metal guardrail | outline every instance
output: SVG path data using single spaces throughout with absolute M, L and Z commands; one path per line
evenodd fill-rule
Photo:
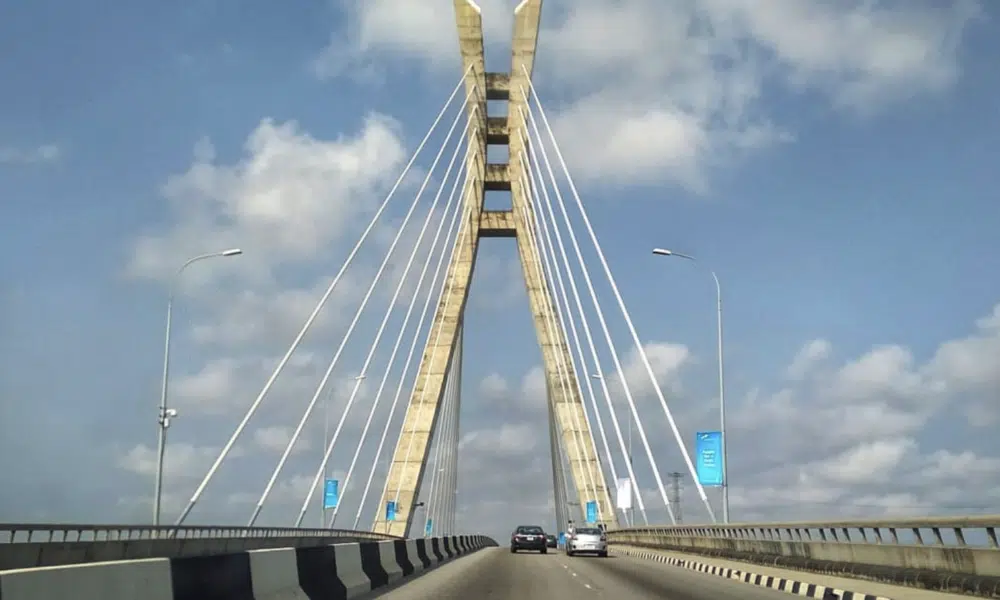
M 984 544 L 994 549 L 999 549 L 997 531 L 1000 527 L 1000 515 L 852 520 L 828 522 L 808 522 L 740 523 L 720 525 L 685 525 L 654 527 L 638 527 L 609 530 L 611 538 L 642 535 L 650 535 L 665 538 L 705 538 L 756 541 L 817 542 L 866 544 L 885 544 L 966 547 L 975 547 L 981 544 L 970 543 L 968 539 L 985 534 Z
M 275 527 L 212 526 L 172 526 L 118 525 L 48 524 L 0 524 L 0 544 L 35 543 L 123 542 L 153 540 L 197 540 L 242 538 L 249 539 L 288 538 L 300 537 L 307 538 L 347 538 L 381 540 L 402 539 L 397 536 L 377 532 L 334 529 Z

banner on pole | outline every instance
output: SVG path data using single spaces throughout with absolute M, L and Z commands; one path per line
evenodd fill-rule
M 339 499 L 339 481 L 335 479 L 326 479 L 324 489 L 324 509 L 331 509 L 337 507 Z
M 394 521 L 396 514 L 396 503 L 393 501 L 388 501 L 386 507 L 386 521 Z
M 587 523 L 592 525 L 597 522 L 597 501 L 588 501 L 586 504 L 586 519 Z
M 720 431 L 709 431 L 696 433 L 696 470 L 699 482 L 704 486 L 719 487 L 724 484 L 724 469 L 722 451 L 722 436 Z
M 429 537 L 431 536 L 433 520 L 429 518 L 428 518 L 425 525 L 425 537 Z
M 621 509 L 628 510 L 632 508 L 632 490 L 631 479 L 626 477 L 627 478 L 619 478 L 616 483 L 616 508 Z

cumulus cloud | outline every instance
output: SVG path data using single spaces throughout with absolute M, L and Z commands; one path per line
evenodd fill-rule
M 200 477 L 219 453 L 220 447 L 200 446 L 179 442 L 167 446 L 164 458 L 164 464 L 163 473 L 164 479 L 188 479 L 194 477 Z M 118 459 L 118 466 L 125 470 L 141 476 L 152 476 L 156 473 L 157 463 L 156 450 L 140 443 L 124 452 Z M 242 449 L 234 448 L 231 455 L 235 457 L 243 454 Z
M 959 75 L 955 52 L 964 30 L 977 14 L 973 2 L 884 4 L 778 0 L 764 8 L 743 0 L 639 0 L 626 6 L 607 0 L 547 2 L 536 79 L 548 103 L 547 86 L 559 86 L 550 111 L 561 144 L 580 176 L 639 182 L 667 178 L 697 191 L 709 187 L 708 168 L 735 155 L 793 139 L 794 134 L 764 100 L 776 90 L 816 94 L 836 109 L 867 114 L 908 96 L 945 91 Z M 243 414 L 277 363 L 276 348 L 288 343 L 325 289 L 343 251 L 406 158 L 399 126 L 387 116 L 369 115 L 354 132 L 329 140 L 318 139 L 293 122 L 260 121 L 233 162 L 221 160 L 208 139 L 197 144 L 191 166 L 169 179 L 161 190 L 172 214 L 168 225 L 136 239 L 127 268 L 131 276 L 163 283 L 173 276 L 181 258 L 236 245 L 247 250 L 239 259 L 206 262 L 186 273 L 176 292 L 193 300 L 190 339 L 206 357 L 198 366 L 179 369 L 171 394 L 182 411 L 217 417 Z M 998 458 L 973 448 L 933 449 L 920 435 L 945 407 L 979 427 L 1000 419 L 995 398 L 1000 385 L 993 357 L 1000 356 L 1000 305 L 967 336 L 942 343 L 930 359 L 921 362 L 909 348 L 886 343 L 854 358 L 838 356 L 835 340 L 813 339 L 790 359 L 777 390 L 758 389 L 731 403 L 731 448 L 748 450 L 730 453 L 733 507 L 741 519 L 788 517 L 788 507 L 814 514 L 919 511 L 957 501 L 941 483 L 964 481 L 981 495 L 1000 494 L 995 474 Z M 543 371 L 538 366 L 523 374 L 490 373 L 474 389 L 487 405 L 477 420 L 463 420 L 459 485 L 459 529 L 475 530 L 480 523 L 543 522 L 553 513 Z M 322 77 L 345 73 L 377 56 L 400 56 L 458 76 L 452 13 L 401 0 L 346 2 L 349 19 L 313 66 Z M 369 279 L 348 271 L 303 354 L 295 358 L 250 432 L 257 452 L 281 451 L 341 338 L 331 332 L 347 322 Z M 704 364 L 684 345 L 659 340 L 644 345 L 656 383 L 664 392 L 684 433 L 696 431 L 709 415 L 693 374 Z M 623 373 L 648 429 L 660 432 L 662 413 L 645 366 L 635 349 L 623 354 Z M 524 289 L 518 261 L 485 259 L 479 277 L 499 282 L 482 303 L 501 309 Z M 293 506 L 309 493 L 318 452 L 299 452 L 273 493 L 274 502 Z M 167 473 L 177 480 L 203 475 L 217 449 L 178 442 L 170 444 Z M 489 56 L 506 51 L 513 1 L 483 1 Z M 360 367 L 352 359 L 335 373 L 330 412 L 338 419 Z M 145 477 L 156 458 L 147 446 L 121 451 L 118 467 Z M 616 412 L 625 409 L 620 375 L 603 364 Z M 366 382 L 344 437 L 358 431 L 370 399 Z M 246 481 L 226 501 L 229 507 L 253 504 L 259 496 Z M 647 467 L 638 474 L 650 509 L 661 503 Z M 671 438 L 650 439 L 657 456 L 678 453 Z M 315 419 L 299 450 L 316 450 L 319 422 Z M 533 483 L 511 494 L 511 472 Z M 390 227 L 375 230 L 375 244 L 388 245 Z M 697 503 L 688 484 L 684 504 L 690 514 Z M 363 357 L 365 347 L 347 353 Z
M 947 90 L 959 76 L 958 47 L 969 24 L 979 16 L 979 4 L 971 0 L 944 5 L 928 2 L 846 2 L 781 0 L 764 5 L 748 0 L 637 0 L 626 5 L 610 0 L 546 1 L 539 40 L 536 83 L 553 102 L 554 126 L 564 149 L 580 178 L 636 182 L 670 179 L 697 191 L 707 187 L 706 169 L 733 156 L 793 139 L 794 133 L 767 109 L 766 99 L 777 92 L 818 93 L 834 108 L 867 115 L 897 100 Z M 317 71 L 324 76 L 333 76 L 379 57 L 422 62 L 440 73 L 460 73 L 454 18 L 450 10 L 432 10 L 423 4 L 396 0 L 345 2 L 346 22 L 317 60 Z M 481 4 L 489 64 L 508 64 L 491 58 L 508 54 L 513 1 L 485 0 Z M 559 87 L 560 94 L 546 93 L 550 85 Z
M 907 347 L 881 344 L 854 358 L 839 357 L 833 341 L 809 340 L 789 360 L 784 384 L 772 392 L 757 390 L 730 403 L 730 456 L 731 506 L 736 520 L 799 519 L 982 511 L 1000 498 L 1000 456 L 968 436 L 948 441 L 925 435 L 930 427 L 961 418 L 974 428 L 985 415 L 996 418 L 995 394 L 1000 390 L 1000 375 L 985 366 L 1000 355 L 1000 332 L 994 308 L 968 335 L 943 342 L 924 363 L 917 361 Z M 543 418 L 465 435 L 462 455 L 486 457 L 491 449 L 519 471 L 534 473 L 542 492 L 526 494 L 526 502 L 535 506 L 533 521 L 548 517 L 551 475 L 547 461 L 517 446 L 534 431 L 537 452 L 546 453 Z M 679 386 L 684 364 L 694 361 L 686 348 L 666 343 L 647 344 L 654 370 L 665 389 Z M 633 351 L 625 370 L 630 383 L 635 376 L 636 400 L 648 431 L 661 412 L 649 386 L 640 385 L 649 379 Z M 544 381 L 540 367 L 524 376 L 520 391 L 494 372 L 480 383 L 481 393 L 526 395 L 525 389 L 533 389 L 539 406 L 544 407 Z M 664 522 L 667 518 L 662 498 L 641 449 L 635 452 L 636 468 L 650 522 Z M 667 395 L 683 432 L 690 433 L 702 426 L 712 426 L 718 415 L 701 412 L 697 398 Z M 692 523 L 708 517 L 684 468 L 683 512 Z M 671 439 L 663 436 L 649 440 L 663 475 L 678 453 Z M 606 412 L 604 420 L 616 463 L 621 459 Z M 468 479 L 479 482 L 486 464 L 477 461 Z M 718 512 L 714 490 L 707 490 Z

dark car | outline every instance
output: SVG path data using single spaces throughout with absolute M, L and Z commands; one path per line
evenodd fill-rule
M 543 554 L 547 554 L 547 537 L 544 531 L 540 526 L 526 525 L 522 525 L 517 527 L 511 536 L 510 545 L 510 549 L 511 553 L 515 553 L 521 550 L 536 550 Z
M 547 542 L 547 548 L 557 548 L 558 544 L 558 540 L 556 536 L 552 534 L 547 534 L 546 538 Z

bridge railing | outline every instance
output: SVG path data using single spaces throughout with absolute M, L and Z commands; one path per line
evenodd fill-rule
M 999 548 L 997 532 L 1000 527 L 1000 515 L 936 518 L 928 517 L 892 520 L 879 519 L 826 522 L 742 523 L 723 525 L 686 525 L 655 527 L 636 527 L 609 531 L 614 538 L 625 536 L 656 536 L 663 539 L 681 539 L 698 538 L 753 541 L 767 541 L 893 544 L 904 544 L 967 547 L 985 545 L 991 548 Z
M 33 542 L 48 543 L 130 541 L 160 539 L 250 538 L 254 539 L 298 537 L 349 537 L 376 540 L 399 539 L 395 536 L 375 532 L 334 529 L 275 527 L 209 526 L 187 526 L 105 525 L 65 524 L 0 524 L 0 544 Z
M 305 547 L 373 540 L 392 540 L 401 538 L 383 533 L 337 529 L 219 526 L 181 526 L 50 524 L 0 524 L 0 570 L 106 561 L 219 554 L 270 548 Z
M 1000 515 L 935 517 L 805 522 L 746 523 L 623 528 L 607 531 L 610 543 L 729 558 L 744 561 L 817 571 L 842 573 L 880 579 L 911 579 L 923 587 L 957 586 L 956 576 L 968 576 L 978 587 L 986 577 L 993 583 L 1000 583 L 1000 550 L 997 533 L 1000 528 Z M 935 579 L 940 574 L 950 579 L 938 585 L 928 579 Z

